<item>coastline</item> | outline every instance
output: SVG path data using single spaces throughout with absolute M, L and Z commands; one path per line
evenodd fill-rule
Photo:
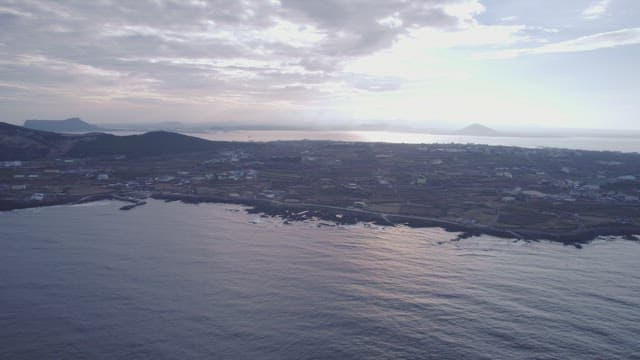
M 65 205 L 73 205 L 108 200 L 115 200 L 129 203 L 129 204 L 121 207 L 120 210 L 129 210 L 146 203 L 143 199 L 139 199 L 127 196 L 123 196 L 118 194 L 106 193 L 86 196 L 70 196 L 63 199 L 36 201 L 32 200 L 14 201 L 0 200 L 0 213 L 15 210 Z
M 281 217 L 285 222 L 302 221 L 314 218 L 339 224 L 353 224 L 367 222 L 383 226 L 395 226 L 402 225 L 415 228 L 441 228 L 447 231 L 461 233 L 457 236 L 457 240 L 483 235 L 512 239 L 531 241 L 545 240 L 579 247 L 592 241 L 599 237 L 618 236 L 630 241 L 640 241 L 640 227 L 631 225 L 617 224 L 603 225 L 564 232 L 552 232 L 534 228 L 519 228 L 509 229 L 478 225 L 464 224 L 441 219 L 398 214 L 388 214 L 353 208 L 346 208 L 328 205 L 299 203 L 284 203 L 272 200 L 260 199 L 229 198 L 172 193 L 152 193 L 149 198 L 166 202 L 179 201 L 186 204 L 215 203 L 220 204 L 233 204 L 247 206 L 247 213 Z M 51 201 L 28 201 L 0 202 L 0 212 L 22 209 L 61 205 L 71 205 L 106 200 L 115 200 L 130 203 L 119 208 L 120 210 L 127 211 L 146 204 L 145 199 L 136 198 L 119 194 L 106 193 L 80 197 L 72 197 Z

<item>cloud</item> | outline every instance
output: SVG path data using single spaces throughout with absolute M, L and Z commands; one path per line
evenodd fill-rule
M 510 16 L 503 17 L 499 20 L 502 22 L 511 22 L 516 21 L 520 18 L 517 16 L 514 15 Z
M 102 94 L 103 99 L 113 98 L 113 92 L 125 97 L 132 89 L 154 97 L 210 101 L 226 96 L 259 102 L 273 89 L 285 89 L 283 101 L 302 98 L 306 94 L 318 95 L 324 87 L 334 89 L 337 81 L 358 88 L 394 88 L 393 82 L 382 78 L 376 86 L 374 80 L 353 81 L 353 75 L 345 73 L 344 78 L 339 79 L 342 66 L 352 60 L 390 48 L 403 36 L 420 29 L 454 32 L 475 23 L 475 16 L 485 10 L 478 0 L 336 0 L 317 1 L 297 0 L 145 0 L 116 2 L 106 1 L 85 1 L 0 0 L 0 51 L 0 69 L 6 80 L 36 86 L 46 84 L 47 89 L 65 89 L 64 94 Z M 290 96 L 297 88 L 302 96 Z M 222 95 L 212 97 L 211 91 Z
M 30 17 L 34 16 L 31 13 L 22 11 L 8 7 L 2 6 L 0 6 L 0 18 L 5 17 Z
M 478 56 L 479 58 L 490 59 L 506 59 L 513 58 L 524 55 L 535 54 L 567 53 L 593 51 L 603 49 L 640 44 L 640 28 L 629 28 L 614 31 L 606 32 L 585 36 L 570 40 L 552 43 L 537 47 L 531 48 L 510 49 L 483 53 Z
M 377 96 L 374 105 L 387 108 L 389 114 L 398 110 L 393 101 L 409 94 L 421 94 L 448 86 L 456 89 L 471 82 L 485 65 L 467 57 L 470 52 L 493 50 L 491 56 L 511 57 L 548 52 L 581 51 L 636 42 L 637 34 L 606 33 L 559 43 L 540 43 L 541 39 L 551 39 L 559 37 L 543 27 L 556 24 L 527 24 L 531 17 L 514 6 L 487 11 L 484 5 L 500 3 L 477 0 L 180 0 L 93 1 L 0 0 L 0 111 L 4 114 L 26 114 L 36 108 L 56 114 L 63 111 L 105 113 L 100 119 L 130 114 L 130 118 L 146 120 L 184 115 L 185 120 L 229 120 L 225 116 L 243 118 L 294 117 L 306 111 L 331 111 L 341 104 L 347 109 L 354 106 L 358 97 Z M 379 111 L 371 107 L 372 117 Z
M 613 0 L 597 0 L 591 4 L 585 9 L 583 10 L 582 14 L 583 18 L 591 20 L 600 18 L 602 16 L 606 13 L 610 4 Z

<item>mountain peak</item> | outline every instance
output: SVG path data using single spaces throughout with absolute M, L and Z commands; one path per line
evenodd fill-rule
M 37 130 L 57 132 L 89 132 L 100 131 L 104 129 L 84 121 L 77 117 L 60 120 L 25 120 L 24 127 Z
M 454 133 L 460 135 L 483 136 L 496 136 L 500 135 L 500 132 L 488 127 L 478 123 L 474 123 L 466 127 L 458 130 Z

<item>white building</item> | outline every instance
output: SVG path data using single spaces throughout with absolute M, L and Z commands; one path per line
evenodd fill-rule
M 3 167 L 21 167 L 22 165 L 22 161 L 2 161 L 4 162 L 0 162 L 0 165 Z
M 635 176 L 631 175 L 625 175 L 623 176 L 619 176 L 617 179 L 620 181 L 635 181 L 638 179 Z

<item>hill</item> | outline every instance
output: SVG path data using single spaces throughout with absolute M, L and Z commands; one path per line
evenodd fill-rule
M 152 156 L 181 153 L 207 151 L 216 149 L 221 143 L 175 133 L 162 131 L 155 131 L 139 135 L 119 136 L 107 134 L 86 135 L 94 137 L 89 141 L 85 141 L 79 142 L 66 154 L 74 157 L 86 157 L 105 156 L 117 154 L 132 157 Z
M 499 136 L 502 134 L 495 130 L 480 124 L 475 123 L 463 128 L 458 130 L 453 133 L 457 135 L 480 136 Z
M 91 132 L 104 131 L 104 129 L 84 121 L 77 117 L 75 118 L 70 118 L 62 120 L 26 120 L 23 126 L 30 129 L 55 132 Z
M 216 150 L 227 144 L 223 142 L 215 142 L 176 133 L 159 131 L 146 133 L 141 135 L 119 136 L 101 133 L 83 134 L 74 135 L 35 130 L 0 122 L 0 161 L 15 160 L 30 160 L 57 157 L 94 157 L 118 155 L 125 155 L 129 157 L 139 157 Z
M 28 160 L 40 158 L 58 156 L 63 154 L 70 149 L 74 142 L 72 138 L 64 135 L 55 133 L 29 129 L 22 127 L 0 122 L 0 161 L 13 160 Z

